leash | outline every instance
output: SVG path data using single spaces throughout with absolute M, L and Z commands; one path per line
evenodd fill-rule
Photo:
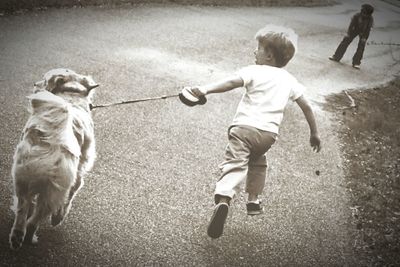
M 400 46 L 400 43 L 391 43 L 379 42 L 371 41 L 366 43 L 368 44 L 366 45 L 383 45 L 396 46 Z
M 179 96 L 179 94 L 174 94 L 172 95 L 165 95 L 157 97 L 145 98 L 131 100 L 118 102 L 114 103 L 105 104 L 95 105 L 90 105 L 90 110 L 96 109 L 97 108 L 101 108 L 114 106 L 118 105 L 129 104 L 133 103 L 149 101 L 156 100 L 165 99 Z

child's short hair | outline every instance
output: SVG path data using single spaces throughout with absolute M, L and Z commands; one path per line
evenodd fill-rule
M 269 24 L 264 27 L 257 32 L 255 37 L 262 46 L 270 48 L 274 54 L 275 59 L 277 67 L 284 67 L 293 57 L 297 49 L 297 41 L 298 37 L 296 33 L 292 29 L 280 26 Z

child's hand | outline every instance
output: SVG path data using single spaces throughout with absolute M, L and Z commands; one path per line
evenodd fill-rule
M 205 96 L 206 92 L 205 94 L 199 87 L 184 87 L 180 94 L 179 93 L 179 98 L 181 102 L 188 106 L 203 105 L 207 102 L 207 100 Z
M 188 90 L 194 95 L 199 98 L 199 97 L 203 96 L 207 94 L 203 88 L 199 87 L 195 86 L 197 87 L 184 87 Z
M 318 135 L 311 135 L 310 138 L 310 144 L 313 149 L 314 152 L 319 152 L 321 149 L 321 143 L 320 139 Z

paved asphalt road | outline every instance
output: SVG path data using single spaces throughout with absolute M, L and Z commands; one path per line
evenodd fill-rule
M 0 225 L 0 265 L 42 266 L 145 265 L 202 266 L 359 266 L 366 264 L 367 259 L 353 253 L 355 226 L 351 224 L 351 215 L 338 141 L 332 117 L 320 108 L 326 94 L 350 88 L 365 88 L 385 83 L 399 73 L 399 47 L 367 45 L 361 71 L 354 70 L 350 65 L 355 43 L 351 46 L 341 64 L 327 60 L 342 37 L 352 15 L 360 9 L 361 1 L 347 1 L 341 5 L 311 8 L 231 7 L 216 7 L 145 5 L 110 8 L 95 7 L 64 9 L 50 9 L 0 17 Z M 281 131 L 280 141 L 269 152 L 270 172 L 264 195 L 265 213 L 257 217 L 248 217 L 245 212 L 245 202 L 241 194 L 232 206 L 224 234 L 219 240 L 212 240 L 206 236 L 206 227 L 213 208 L 212 194 L 226 142 L 226 131 L 242 93 L 241 89 L 222 95 L 211 95 L 206 106 L 191 108 L 183 106 L 176 98 L 95 110 L 93 115 L 96 128 L 97 160 L 93 170 L 86 178 L 85 185 L 76 198 L 68 218 L 61 227 L 53 228 L 46 224 L 40 228 L 38 246 L 26 246 L 16 252 L 9 250 L 8 237 L 13 221 L 10 171 L 13 152 L 27 116 L 25 96 L 31 92 L 32 86 L 47 70 L 58 67 L 68 67 L 78 72 L 92 75 L 102 86 L 97 89 L 96 104 L 177 93 L 181 87 L 215 80 L 253 62 L 254 36 L 256 30 L 268 23 L 281 24 L 292 27 L 300 36 L 299 51 L 287 69 L 308 87 L 308 95 L 313 100 L 324 146 L 323 151 L 316 156 L 308 146 L 307 126 L 298 107 L 289 106 Z M 371 1 L 376 8 L 374 29 L 369 40 L 399 43 L 400 8 L 379 1 Z

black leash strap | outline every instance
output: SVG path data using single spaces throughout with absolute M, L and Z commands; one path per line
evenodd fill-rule
M 175 94 L 173 95 L 165 95 L 157 97 L 148 98 L 136 99 L 132 100 L 124 101 L 114 103 L 95 105 L 90 105 L 90 110 L 96 109 L 97 108 L 101 108 L 113 106 L 127 104 L 135 103 L 140 102 L 150 101 L 154 100 L 165 99 L 179 96 L 179 94 Z

